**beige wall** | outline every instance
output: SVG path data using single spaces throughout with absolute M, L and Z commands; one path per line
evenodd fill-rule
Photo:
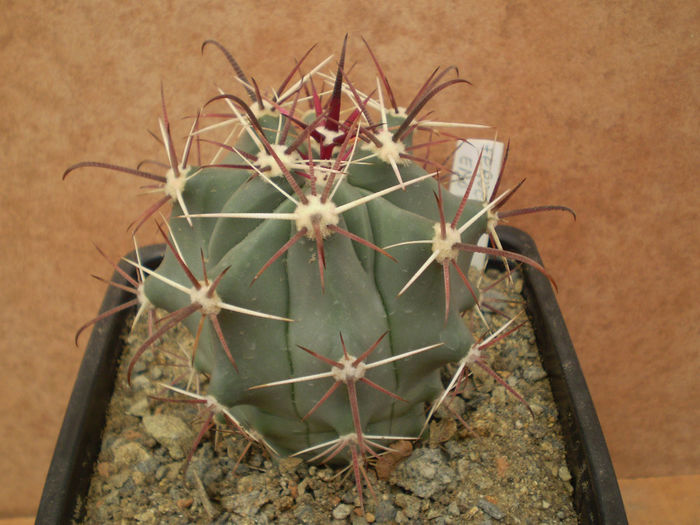
M 344 33 L 350 32 L 350 57 L 371 72 L 371 65 L 358 37 L 363 34 L 385 65 L 400 102 L 409 99 L 435 65 L 456 65 L 475 87 L 453 89 L 434 104 L 438 115 L 499 126 L 501 136 L 513 139 L 507 182 L 528 179 L 512 205 L 565 204 L 577 210 L 579 222 L 554 214 L 515 222 L 534 235 L 545 261 L 560 285 L 559 300 L 585 372 L 619 477 L 699 473 L 698 416 L 699 339 L 698 262 L 698 234 L 698 84 L 699 11 L 696 2 L 588 2 L 578 8 L 562 1 L 541 9 L 536 2 L 208 2 L 123 3 L 22 1 L 3 2 L 0 26 L 0 178 L 1 293 L 0 398 L 0 516 L 34 512 L 82 352 L 71 343 L 75 329 L 96 313 L 104 288 L 88 275 L 111 273 L 90 244 L 96 240 L 113 258 L 131 249 L 126 227 L 150 199 L 137 196 L 139 182 L 126 176 L 87 171 L 60 182 L 63 168 L 79 160 L 98 159 L 127 165 L 162 154 L 145 129 L 157 130 L 160 84 L 163 80 L 172 117 L 189 115 L 219 86 L 230 91 L 237 87 L 222 56 L 208 49 L 202 58 L 198 47 L 207 37 L 222 41 L 262 86 L 274 86 L 310 45 L 319 42 L 316 59 L 338 52 Z

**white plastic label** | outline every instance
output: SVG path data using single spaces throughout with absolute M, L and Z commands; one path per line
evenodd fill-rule
M 480 154 L 483 150 L 482 157 L 476 177 L 469 194 L 470 199 L 487 201 L 491 198 L 503 162 L 504 144 L 495 140 L 481 139 L 469 139 L 465 141 L 459 141 L 454 157 L 452 170 L 458 175 L 451 180 L 450 192 L 462 197 L 467 188 Z M 472 258 L 471 265 L 481 270 L 486 266 L 486 255 L 475 253 Z M 488 243 L 488 235 L 482 235 L 478 242 L 479 246 L 486 247 Z

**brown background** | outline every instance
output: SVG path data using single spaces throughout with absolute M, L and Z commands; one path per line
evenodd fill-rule
M 67 2 L 3 0 L 0 27 L 0 181 L 0 271 L 2 346 L 0 350 L 0 516 L 33 514 L 82 352 L 71 343 L 75 329 L 96 313 L 104 288 L 88 275 L 111 273 L 92 246 L 94 240 L 113 258 L 131 249 L 126 226 L 151 199 L 137 196 L 139 181 L 123 175 L 84 171 L 61 183 L 62 169 L 77 161 L 94 159 L 132 166 L 143 158 L 163 157 L 145 129 L 157 130 L 161 80 L 173 118 L 192 114 L 219 86 L 228 91 L 239 89 L 221 55 L 209 49 L 201 57 L 198 46 L 209 37 L 223 42 L 262 86 L 276 86 L 298 56 L 317 41 L 316 61 L 338 51 L 344 34 L 350 32 L 350 57 L 372 82 L 372 66 L 358 36 L 365 36 L 384 65 L 400 101 L 406 103 L 434 66 L 455 64 L 475 87 L 451 89 L 433 105 L 438 116 L 494 125 L 513 141 L 507 181 L 528 180 L 511 205 L 565 204 L 577 210 L 579 221 L 555 214 L 516 221 L 536 238 L 546 265 L 558 280 L 560 301 L 604 429 L 619 478 L 700 474 L 699 395 L 698 221 L 699 11 L 698 2 L 588 2 L 580 7 L 561 2 L 463 2 L 204 2 Z M 180 137 L 187 131 L 176 121 Z

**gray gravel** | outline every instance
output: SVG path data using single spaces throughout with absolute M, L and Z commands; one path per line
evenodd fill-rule
M 476 371 L 471 386 L 450 405 L 471 427 L 467 431 L 448 410 L 439 409 L 426 440 L 413 444 L 404 442 L 393 445 L 404 452 L 367 468 L 374 494 L 365 487 L 365 513 L 362 517 L 353 477 L 323 465 L 308 465 L 297 459 L 273 460 L 254 447 L 236 465 L 247 444 L 231 434 L 208 432 L 183 475 L 184 460 L 203 421 L 194 405 L 162 402 L 148 397 L 166 395 L 151 379 L 167 383 L 182 372 L 163 350 L 170 347 L 172 355 L 182 355 L 174 337 L 190 337 L 181 329 L 164 339 L 153 352 L 147 352 L 137 367 L 132 388 L 125 388 L 124 367 L 146 333 L 143 325 L 126 338 L 129 345 L 103 437 L 103 446 L 91 484 L 85 523 L 162 524 L 260 524 L 335 523 L 526 524 L 577 523 L 572 504 L 571 475 L 566 467 L 555 405 L 534 344 L 532 328 L 527 324 L 512 336 L 489 350 L 487 357 L 492 367 L 527 400 L 536 417 L 487 374 Z M 469 320 L 474 331 L 481 328 L 478 319 Z M 502 309 L 514 314 L 516 307 L 505 304 Z M 502 321 L 486 314 L 495 325 Z

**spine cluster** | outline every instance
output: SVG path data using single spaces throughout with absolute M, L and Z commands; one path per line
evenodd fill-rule
M 151 334 L 133 359 L 129 373 L 144 351 L 177 324 L 184 323 L 196 339 L 191 365 L 206 378 L 206 393 L 191 385 L 168 385 L 174 396 L 189 396 L 209 409 L 207 424 L 223 423 L 277 455 L 299 455 L 313 461 L 350 461 L 361 493 L 365 459 L 384 451 L 393 440 L 418 438 L 432 413 L 451 391 L 457 389 L 470 366 L 486 367 L 480 351 L 517 327 L 509 324 L 498 334 L 486 330 L 477 344 L 460 316 L 480 303 L 477 287 L 467 279 L 471 254 L 477 252 L 530 264 L 545 272 L 538 263 L 496 248 L 480 248 L 475 243 L 484 232 L 496 237 L 494 225 L 512 191 L 501 192 L 489 202 L 472 201 L 443 191 L 444 182 L 454 175 L 445 163 L 431 158 L 431 149 L 459 138 L 453 131 L 470 126 L 432 120 L 425 106 L 446 87 L 469 82 L 455 76 L 455 68 L 434 71 L 407 106 L 398 106 L 387 78 L 371 50 L 366 46 L 378 73 L 377 84 L 362 92 L 345 73 L 345 42 L 333 75 L 323 72 L 330 58 L 305 73 L 306 53 L 276 90 L 264 94 L 220 44 L 208 40 L 203 46 L 219 49 L 231 65 L 245 94 L 218 94 L 202 106 L 193 121 L 180 158 L 177 153 L 164 103 L 160 129 L 167 165 L 162 173 L 85 161 L 69 168 L 65 175 L 78 168 L 111 169 L 145 179 L 160 196 L 133 224 L 134 234 L 148 221 L 155 221 L 168 248 L 161 266 L 153 271 L 132 260 L 143 279 L 130 282 L 136 298 L 122 307 L 139 305 L 139 313 L 151 318 Z M 458 363 L 458 371 L 446 388 L 440 381 L 440 372 L 447 363 Z M 213 145 L 217 154 L 203 162 L 200 151 Z M 169 205 L 169 219 L 162 224 L 158 219 Z M 156 307 L 168 313 L 156 319 Z

